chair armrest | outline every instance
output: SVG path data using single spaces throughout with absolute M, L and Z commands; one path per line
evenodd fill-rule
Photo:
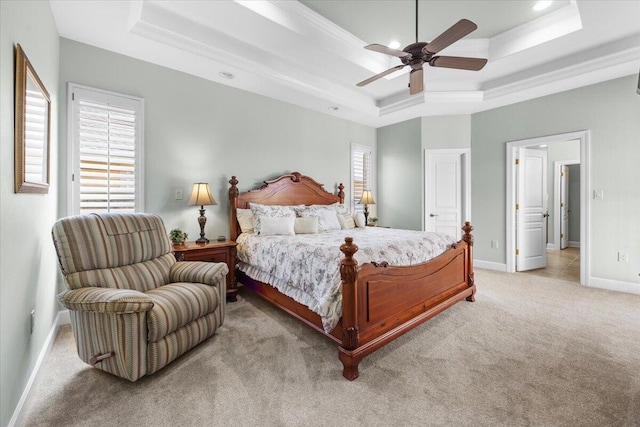
M 106 288 L 87 287 L 83 288 L 64 291 L 58 295 L 58 300 L 67 308 L 71 310 L 78 311 L 122 314 L 149 311 L 154 305 L 153 301 L 143 293 L 138 291 L 133 290 Z
M 181 261 L 175 263 L 172 267 L 170 273 L 170 280 L 172 283 L 181 282 L 200 283 L 215 286 L 220 283 L 220 277 L 225 278 L 229 270 L 227 264 L 223 263 L 217 263 L 194 261 Z M 225 280 L 221 281 L 226 283 Z

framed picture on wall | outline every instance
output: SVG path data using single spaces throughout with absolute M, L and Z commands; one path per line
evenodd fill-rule
M 31 64 L 19 43 L 16 47 L 15 85 L 15 193 L 48 193 L 49 185 L 49 152 L 51 107 L 49 94 Z

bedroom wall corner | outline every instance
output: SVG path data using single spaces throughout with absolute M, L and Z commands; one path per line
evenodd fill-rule
M 0 333 L 0 425 L 4 426 L 17 421 L 11 415 L 18 413 L 31 376 L 35 369 L 58 313 L 58 305 L 55 298 L 58 273 L 57 260 L 51 238 L 51 227 L 57 218 L 58 182 L 58 85 L 60 41 L 49 3 L 44 1 L 0 1 L 0 111 L 0 138 L 2 142 L 0 149 Z M 50 145 L 50 185 L 48 194 L 14 194 L 14 50 L 17 43 L 21 45 L 35 70 L 50 94 L 51 102 Z M 36 311 L 31 333 L 31 310 Z

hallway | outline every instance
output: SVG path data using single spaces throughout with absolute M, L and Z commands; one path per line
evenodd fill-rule
M 570 247 L 563 250 L 547 250 L 547 267 L 539 269 L 531 270 L 522 273 L 570 281 L 580 283 L 580 248 Z

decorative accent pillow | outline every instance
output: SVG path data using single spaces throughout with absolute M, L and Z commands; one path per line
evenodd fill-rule
M 350 214 L 346 213 L 344 214 L 338 214 L 338 219 L 340 223 L 342 229 L 352 229 L 356 227 L 356 225 L 354 219 Z
M 261 234 L 261 221 L 263 217 L 273 218 L 290 217 L 295 218 L 296 212 L 293 206 L 262 205 L 260 204 L 250 203 L 250 208 L 254 218 L 254 230 L 256 234 Z
M 317 207 L 324 208 L 328 206 L 334 208 L 338 214 L 344 214 L 348 213 L 348 209 L 345 205 L 338 202 L 337 202 L 330 205 L 312 205 L 309 207 Z
M 361 228 L 366 226 L 364 214 L 360 212 L 354 214 L 354 221 L 357 227 Z
M 237 208 L 236 213 L 237 220 L 240 226 L 242 233 L 254 233 L 254 218 L 252 213 L 250 209 L 245 209 Z
M 318 217 L 296 217 L 294 227 L 295 234 L 318 234 L 318 224 L 319 222 Z
M 261 219 L 261 229 L 260 234 L 261 236 L 282 235 L 295 235 L 294 226 L 296 217 L 266 217 L 262 216 Z
M 309 206 L 295 209 L 296 213 L 301 217 L 318 217 L 318 230 L 321 232 L 332 230 L 337 230 L 341 229 L 335 208 L 329 205 L 317 205 L 313 206 Z

